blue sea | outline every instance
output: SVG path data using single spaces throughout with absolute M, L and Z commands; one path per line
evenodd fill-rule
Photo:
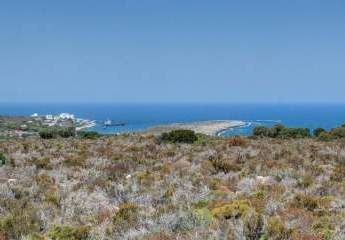
M 41 115 L 50 114 L 58 114 L 63 112 L 75 114 L 76 117 L 88 119 L 97 121 L 97 126 L 91 129 L 102 133 L 121 133 L 142 130 L 153 125 L 210 120 L 242 120 L 246 122 L 245 126 L 228 130 L 223 133 L 224 136 L 237 135 L 250 135 L 254 127 L 259 125 L 270 126 L 279 123 L 291 127 L 306 127 L 312 129 L 319 127 L 330 129 L 345 123 L 345 104 L 90 104 L 37 104 L 27 103 L 23 104 L 15 103 L 17 104 L 0 103 L 0 115 L 29 115 L 36 113 Z M 103 128 L 103 121 L 108 120 L 127 122 L 127 125 L 121 126 Z

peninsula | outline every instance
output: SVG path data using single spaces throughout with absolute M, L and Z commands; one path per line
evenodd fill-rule
M 144 133 L 148 133 L 156 135 L 160 134 L 164 132 L 169 132 L 169 131 L 181 129 L 192 130 L 197 133 L 199 133 L 211 136 L 215 136 L 220 135 L 220 133 L 231 128 L 233 128 L 243 126 L 246 124 L 244 121 L 234 120 L 213 120 L 211 121 L 202 121 L 186 123 L 178 123 L 163 125 L 159 125 L 148 128 L 144 130 Z

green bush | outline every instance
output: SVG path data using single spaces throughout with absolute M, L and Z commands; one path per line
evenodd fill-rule
M 266 137 L 270 136 L 270 128 L 263 126 L 258 126 L 254 128 L 253 131 L 253 135 L 255 136 L 262 137 Z
M 327 132 L 323 132 L 319 134 L 317 138 L 318 141 L 325 141 L 323 142 L 331 141 L 332 139 L 332 135 Z
M 326 133 L 326 130 L 322 128 L 316 128 L 315 130 L 314 128 L 313 134 L 315 137 L 319 137 L 321 135 L 319 134 Z
M 254 128 L 253 133 L 254 136 L 262 137 L 281 138 L 304 138 L 309 137 L 311 136 L 310 131 L 308 128 L 287 128 L 280 124 L 276 124 L 278 125 L 275 125 L 270 128 L 263 126 L 259 126 Z
M 275 124 L 277 125 L 273 125 L 270 129 L 269 134 L 270 137 L 275 138 L 279 136 L 281 131 L 285 128 L 282 124 Z
M 64 128 L 60 127 L 62 128 L 45 128 L 40 130 L 39 133 L 40 137 L 44 139 L 52 139 L 58 137 L 66 138 L 75 136 L 75 128 L 71 127 Z
M 75 136 L 75 128 L 71 127 L 66 127 L 68 128 L 61 128 L 57 129 L 57 135 L 64 138 L 73 137 Z
M 340 128 L 335 128 L 331 129 L 330 134 L 334 139 L 345 138 L 345 127 L 338 127 Z
M 53 240 L 84 240 L 88 238 L 90 228 L 86 226 L 78 226 L 60 225 L 54 225 L 52 229 L 49 231 L 48 236 Z
M 51 139 L 55 137 L 56 137 L 53 130 L 51 129 L 45 129 L 40 131 L 39 130 L 39 134 L 42 139 Z
M 80 131 L 79 133 L 78 131 L 78 136 L 85 139 L 96 139 L 100 137 L 101 136 L 98 132 L 92 131 Z
M 282 138 L 306 138 L 311 136 L 310 131 L 308 128 L 286 128 L 282 129 L 279 135 Z
M 0 152 L 0 163 L 1 165 L 5 165 L 6 162 L 6 158 L 4 154 Z
M 280 124 L 275 124 L 277 125 L 273 125 L 271 128 L 264 126 L 258 126 L 254 128 L 253 133 L 254 136 L 263 137 L 270 137 L 274 138 L 278 137 L 281 131 L 285 128 L 284 126 Z
M 163 133 L 161 136 L 161 140 L 165 142 L 180 143 L 194 143 L 198 138 L 194 131 L 190 130 L 186 130 L 180 129 L 182 130 L 174 130 L 168 133 Z

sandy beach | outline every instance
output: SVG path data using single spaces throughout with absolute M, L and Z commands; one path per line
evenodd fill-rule
M 215 136 L 224 131 L 231 128 L 238 127 L 245 125 L 245 122 L 241 121 L 233 120 L 214 120 L 210 121 L 204 121 L 188 123 L 178 123 L 166 125 L 159 125 L 151 127 L 143 131 L 145 133 L 155 134 L 159 134 L 173 130 L 180 129 L 186 129 L 195 131 L 196 133 L 200 133 L 212 136 Z

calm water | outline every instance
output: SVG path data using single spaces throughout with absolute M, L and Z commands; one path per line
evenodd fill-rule
M 322 127 L 328 129 L 335 127 L 345 122 L 345 104 L 238 104 L 3 104 L 0 104 L 0 114 L 5 115 L 30 115 L 34 113 L 43 114 L 56 114 L 64 112 L 72 113 L 81 118 L 96 120 L 100 123 L 93 130 L 105 133 L 127 132 L 140 130 L 154 125 L 181 122 L 187 122 L 207 120 L 244 120 L 248 124 L 244 127 L 231 129 L 223 134 L 226 135 L 247 135 L 251 134 L 253 128 L 258 125 L 263 125 L 270 126 L 277 123 L 281 123 L 287 126 L 294 127 L 307 127 L 313 129 L 317 127 Z M 105 119 L 110 119 L 116 121 L 123 121 L 128 123 L 126 126 L 103 128 L 102 123 Z

